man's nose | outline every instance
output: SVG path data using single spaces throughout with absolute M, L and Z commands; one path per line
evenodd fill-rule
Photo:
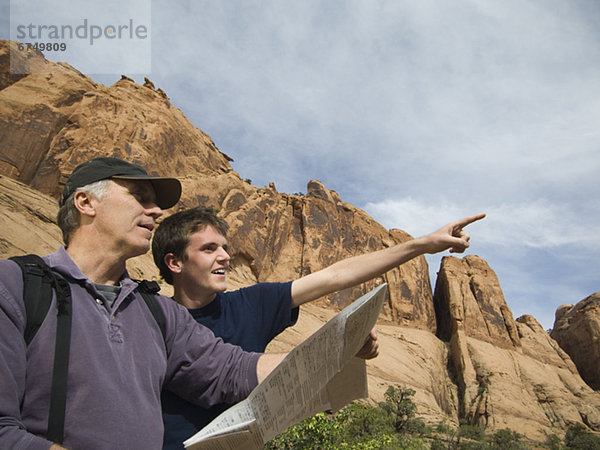
M 145 210 L 145 214 L 151 216 L 156 220 L 157 219 L 163 215 L 163 211 L 156 203 L 152 202 L 148 202 L 145 206 L 144 204 Z
M 230 256 L 226 250 L 222 247 L 220 247 L 220 249 L 218 257 L 220 261 L 228 261 L 230 260 Z

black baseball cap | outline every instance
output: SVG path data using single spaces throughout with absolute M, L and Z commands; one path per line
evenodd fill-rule
M 59 201 L 60 206 L 79 188 L 95 182 L 107 179 L 138 180 L 148 180 L 152 185 L 156 195 L 156 204 L 162 209 L 167 209 L 173 206 L 178 202 L 181 195 L 181 183 L 175 178 L 150 176 L 143 167 L 136 164 L 130 163 L 117 158 L 109 157 L 100 157 L 85 162 L 76 167 L 68 178 Z

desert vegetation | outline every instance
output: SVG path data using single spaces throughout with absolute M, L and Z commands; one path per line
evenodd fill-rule
M 431 449 L 489 450 L 494 449 L 514 450 L 536 448 L 548 448 L 554 450 L 567 450 L 571 449 L 600 450 L 600 437 L 587 430 L 582 424 L 578 423 L 569 427 L 563 439 L 555 434 L 549 435 L 545 443 L 531 442 L 513 430 L 503 429 L 491 433 L 484 427 L 463 423 L 458 427 L 442 422 L 428 426 L 417 414 L 417 408 L 413 400 L 414 390 L 399 385 L 389 386 L 385 394 L 385 400 L 376 406 L 369 406 L 359 402 L 352 403 L 336 413 L 320 413 L 292 427 L 265 445 L 265 450 L 318 449 L 328 450 L 339 449 L 408 449 L 412 450 Z

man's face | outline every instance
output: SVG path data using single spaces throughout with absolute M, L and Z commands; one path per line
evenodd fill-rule
M 228 247 L 226 238 L 210 224 L 203 229 L 191 234 L 188 245 L 185 251 L 185 257 L 181 264 L 181 273 L 176 282 L 184 283 L 191 292 L 195 292 L 197 296 L 213 296 L 218 292 L 226 291 L 226 272 L 228 268 L 230 257 L 228 253 Z
M 111 180 L 109 190 L 97 204 L 97 211 L 95 222 L 97 228 L 101 235 L 109 237 L 114 248 L 118 249 L 125 257 L 132 257 L 146 253 L 149 249 L 153 231 L 157 220 L 162 214 L 162 210 L 155 204 L 155 193 L 149 181 L 145 180 L 136 181 L 122 180 Z

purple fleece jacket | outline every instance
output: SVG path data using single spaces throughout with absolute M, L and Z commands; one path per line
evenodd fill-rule
M 44 258 L 47 264 L 67 278 L 71 285 L 73 317 L 67 393 L 64 447 L 75 449 L 161 449 L 163 427 L 159 393 L 163 387 L 192 402 L 206 407 L 223 402 L 233 403 L 245 398 L 257 384 L 256 365 L 260 354 L 243 352 L 239 347 L 224 343 L 208 329 L 196 323 L 187 310 L 166 297 L 157 296 L 166 318 L 166 341 L 140 294 L 133 291 L 137 285 L 125 272 L 121 280 L 121 291 L 111 308 L 62 248 Z M 27 348 L 23 336 L 26 320 L 22 297 L 23 285 L 21 271 L 14 262 L 3 259 L 0 263 L 0 448 L 21 449 L 47 449 L 52 444 L 43 438 L 47 424 L 56 329 L 56 311 L 54 298 L 46 319 Z

